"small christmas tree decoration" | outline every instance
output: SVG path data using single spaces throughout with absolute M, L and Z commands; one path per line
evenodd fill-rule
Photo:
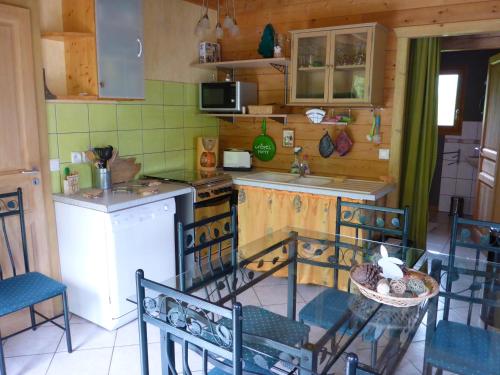
M 258 53 L 265 58 L 271 58 L 274 56 L 275 34 L 274 28 L 271 24 L 267 24 L 264 29 L 258 49 Z

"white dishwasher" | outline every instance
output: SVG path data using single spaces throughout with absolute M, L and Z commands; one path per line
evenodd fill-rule
M 109 330 L 118 328 L 136 317 L 136 306 L 125 299 L 135 294 L 135 271 L 140 268 L 144 270 L 146 277 L 159 281 L 174 277 L 176 268 L 174 215 L 175 211 L 175 200 L 172 198 L 109 213 L 58 202 L 55 202 L 62 280 L 68 286 L 69 311 Z

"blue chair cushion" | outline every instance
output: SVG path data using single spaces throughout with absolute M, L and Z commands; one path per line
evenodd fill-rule
M 247 305 L 242 308 L 243 320 L 243 332 L 246 333 L 265 337 L 278 342 L 291 346 L 295 345 L 308 338 L 310 327 L 304 324 L 275 313 L 269 311 L 263 308 L 251 305 Z
M 459 374 L 470 375 L 498 375 L 500 370 L 500 334 L 495 332 L 473 327 L 460 323 L 441 320 L 438 324 L 430 345 L 428 349 L 427 362 L 436 367 Z
M 61 294 L 65 291 L 66 286 L 61 283 L 50 278 L 38 272 L 30 272 L 0 281 L 0 317 L 30 306 Z
M 348 304 L 350 293 L 332 288 L 328 288 L 322 292 L 304 306 L 299 313 L 299 319 L 304 322 L 311 323 L 324 329 L 328 329 L 335 325 L 340 318 L 344 315 L 348 307 Z
M 306 323 L 315 325 L 327 330 L 334 326 L 342 317 L 348 309 L 349 299 L 354 296 L 350 293 L 332 288 L 325 290 L 304 306 L 299 313 L 299 319 Z M 363 331 L 362 336 L 363 340 L 367 342 L 373 342 L 379 339 L 384 330 L 377 330 L 367 326 Z M 349 335 L 358 330 L 354 327 L 349 327 L 346 322 L 338 331 Z M 372 307 L 376 307 L 375 302 Z
M 272 312 L 260 307 L 251 305 L 245 305 L 242 309 L 243 318 L 242 327 L 243 333 L 267 338 L 274 341 L 282 343 L 289 346 L 295 346 L 308 338 L 310 327 L 304 324 Z M 249 342 L 244 341 L 243 356 L 245 370 L 260 374 L 272 374 L 269 369 L 277 362 L 281 352 L 278 350 L 266 345 Z M 224 318 L 219 322 L 228 328 L 232 329 L 232 320 Z

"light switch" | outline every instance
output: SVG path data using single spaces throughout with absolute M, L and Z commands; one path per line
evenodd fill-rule
M 51 172 L 55 172 L 60 170 L 60 163 L 59 159 L 50 159 L 50 162 L 49 167 Z
M 382 160 L 389 160 L 390 154 L 390 150 L 388 149 L 379 149 L 379 159 Z

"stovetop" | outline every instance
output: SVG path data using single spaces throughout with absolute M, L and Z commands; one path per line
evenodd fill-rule
M 201 202 L 210 201 L 217 198 L 230 197 L 232 192 L 232 176 L 226 173 L 218 171 L 208 172 L 193 170 L 175 170 L 171 171 L 162 171 L 148 174 L 145 178 L 153 178 L 167 181 L 187 183 L 195 189 L 194 200 L 195 204 Z
M 208 172 L 195 170 L 172 170 L 170 171 L 162 171 L 158 172 L 150 173 L 145 176 L 148 178 L 155 178 L 165 180 L 187 183 L 194 186 L 222 181 L 226 182 L 232 178 L 229 174 L 219 171 Z

